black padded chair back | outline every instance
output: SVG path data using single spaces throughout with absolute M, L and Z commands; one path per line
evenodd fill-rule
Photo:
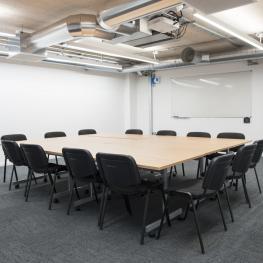
M 105 184 L 111 189 L 116 192 L 120 193 L 124 193 L 128 191 L 129 187 L 133 186 L 135 187 L 141 183 L 141 180 L 137 165 L 133 157 L 124 155 L 111 154 L 101 153 L 96 154 L 96 158 L 100 173 Z
M 224 183 L 230 167 L 234 156 L 234 153 L 229 153 L 231 154 L 227 154 L 213 158 L 209 165 L 203 181 L 203 188 L 204 190 L 208 190 L 219 191 L 222 187 Z
M 187 135 L 187 137 L 200 137 L 207 138 L 211 138 L 211 135 L 209 133 L 205 132 L 189 132 Z
M 139 129 L 130 129 L 126 130 L 125 134 L 132 134 L 139 135 L 143 135 L 143 131 Z
M 2 139 L 2 143 L 4 150 L 5 148 L 5 153 L 7 157 L 13 164 L 17 166 L 26 165 L 26 162 L 23 154 L 22 151 L 19 146 L 15 141 L 3 140 Z
M 156 135 L 161 136 L 177 136 L 177 135 L 176 131 L 170 130 L 161 130 L 157 131 Z
M 29 166 L 33 171 L 37 173 L 41 173 L 45 172 L 48 168 L 48 160 L 46 156 L 46 154 L 42 147 L 40 145 L 30 144 L 21 144 L 20 146 L 23 152 Z
M 53 138 L 62 137 L 66 137 L 66 136 L 65 132 L 61 131 L 56 131 L 52 132 L 48 132 L 44 134 L 44 138 Z
M 78 131 L 78 135 L 86 135 L 97 134 L 96 130 L 92 129 L 83 129 Z
M 8 135 L 3 135 L 1 138 L 1 140 L 18 141 L 20 141 L 27 140 L 27 139 L 26 135 L 22 134 L 10 134 Z
M 217 136 L 217 138 L 228 139 L 245 139 L 245 135 L 241 133 L 229 132 L 222 132 L 224 133 L 219 133 Z M 232 150 L 230 151 L 237 152 L 240 147 L 243 147 L 241 146 L 236 146 L 238 147 L 234 147 L 229 150 Z
M 252 145 L 247 145 L 240 147 L 235 156 L 232 164 L 232 168 L 233 172 L 237 173 L 241 173 L 243 174 L 247 172 L 251 164 L 252 160 L 254 156 L 257 145 L 255 144 L 250 144 Z
M 98 173 L 95 162 L 90 152 L 86 150 L 69 148 L 63 148 L 62 150 L 64 159 L 69 171 L 72 178 L 80 179 L 83 178 L 91 177 L 92 176 L 95 180 Z
M 256 166 L 256 165 L 260 160 L 262 156 L 263 150 L 263 140 L 260 140 L 256 141 L 253 143 L 257 145 L 256 148 L 254 155 L 252 159 L 252 165 L 255 166 Z

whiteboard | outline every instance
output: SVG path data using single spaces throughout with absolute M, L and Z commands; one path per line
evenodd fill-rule
M 212 118 L 230 118 L 251 117 L 252 107 L 252 87 L 251 83 L 252 79 L 252 71 L 247 71 L 245 72 L 205 75 L 201 75 L 193 77 L 181 78 L 171 78 L 172 117 Z

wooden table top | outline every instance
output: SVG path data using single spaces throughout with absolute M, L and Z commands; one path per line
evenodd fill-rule
M 85 135 L 73 137 L 65 137 L 23 141 L 19 143 L 40 144 L 48 154 L 61 156 L 63 147 L 86 149 L 90 151 L 94 158 L 98 152 L 121 154 L 129 155 L 133 156 L 136 161 L 137 165 L 141 168 L 159 171 L 189 160 L 197 159 L 216 152 L 225 150 L 233 147 L 242 145 L 249 142 L 248 140 L 230 139 L 206 138 L 171 136 L 141 135 L 130 135 L 108 134 L 97 134 L 93 135 Z

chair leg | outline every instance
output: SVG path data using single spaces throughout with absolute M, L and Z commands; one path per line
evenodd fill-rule
M 182 221 L 186 220 L 189 210 L 190 206 L 189 207 L 189 203 L 188 203 L 185 209 L 183 216 L 180 215 L 178 218 L 178 220 Z
M 141 233 L 140 244 L 143 245 L 144 243 L 145 229 L 147 217 L 148 211 L 149 202 L 150 194 L 150 190 L 148 190 L 145 198 L 145 204 L 143 217 L 142 228 Z M 165 211 L 164 212 L 165 214 Z
M 7 158 L 5 155 L 4 169 L 3 183 L 7 182 L 6 181 L 6 177 L 7 163 Z
M 231 217 L 232 222 L 234 222 L 234 218 L 231 206 L 229 197 L 226 185 L 224 183 L 224 189 L 225 193 L 228 206 L 228 207 Z
M 53 197 L 55 192 L 55 188 L 57 176 L 57 172 L 56 174 L 55 172 L 54 177 L 52 188 L 50 193 L 49 204 L 48 209 L 50 210 L 52 209 Z
M 249 208 L 251 208 L 251 204 L 247 190 L 246 183 L 245 184 L 244 174 L 241 179 L 242 179 L 243 188 L 246 200 L 249 206 Z
M 37 184 L 37 180 L 33 172 L 33 178 L 35 182 L 35 184 Z
M 196 179 L 199 179 L 200 171 L 200 159 L 198 162 L 198 166 L 197 170 Z
M 167 210 L 168 212 L 168 197 L 167 197 L 165 202 L 163 211 L 161 220 L 158 230 L 157 234 L 156 239 L 159 239 L 160 237 L 161 232 L 163 225 L 166 212 Z
M 25 200 L 27 203 L 28 199 L 31 186 L 32 178 L 33 171 L 30 171 L 29 175 L 28 184 L 26 195 Z
M 102 212 L 100 226 L 100 230 L 103 230 L 104 221 L 106 210 L 107 205 L 108 193 L 108 188 L 106 188 L 105 191 L 104 199 L 103 203 Z
M 185 167 L 183 162 L 182 164 L 182 168 L 183 176 L 185 176 Z
M 79 193 L 77 186 L 76 182 L 75 184 L 74 182 L 74 188 L 76 195 L 79 201 L 81 199 Z
M 14 169 L 17 185 L 16 183 L 15 187 L 17 190 L 19 188 L 18 177 L 16 167 L 14 164 Z
M 70 180 L 69 187 L 70 189 L 69 190 L 70 194 L 69 199 L 67 211 L 67 215 L 70 215 L 70 212 L 72 204 L 73 198 L 74 188 L 76 189 L 73 185 L 72 179 L 68 179 Z
M 167 223 L 170 228 L 171 226 L 171 222 L 169 214 L 169 211 L 167 207 L 166 208 L 165 210 L 166 199 L 165 194 L 163 188 L 161 188 L 162 199 L 163 201 L 163 206 L 166 217 Z
M 9 191 L 11 191 L 13 179 L 14 169 L 14 164 L 13 166 L 10 179 L 9 187 Z
M 104 202 L 106 187 L 107 186 L 103 186 L 102 197 L 101 195 L 100 203 L 101 201 L 100 206 L 98 220 L 98 225 L 100 228 L 101 221 L 102 213 Z
M 256 167 L 254 169 L 257 182 L 260 194 L 262 193 L 260 184 L 257 172 Z
M 92 186 L 95 198 L 95 199 L 98 205 L 98 202 L 99 204 L 98 197 L 96 187 L 94 183 L 95 182 L 92 182 Z
M 216 195 L 217 199 L 220 212 L 222 219 L 223 224 L 224 226 L 224 230 L 227 231 L 227 225 L 226 224 L 224 215 L 221 203 L 220 197 L 217 191 Z
M 197 231 L 200 244 L 202 254 L 206 253 L 205 252 L 202 238 L 201 234 L 198 220 L 197 215 L 196 209 L 195 206 L 194 202 L 191 198 L 191 203 L 193 211 L 195 224 L 196 226 Z
M 239 182 L 237 178 L 236 180 L 235 187 L 235 191 L 238 191 L 238 184 Z
M 130 216 L 132 216 L 132 212 L 129 198 L 127 195 L 123 195 L 123 197 L 125 204 L 126 209 Z
M 174 165 L 174 174 L 172 175 L 176 176 L 178 174 L 177 169 L 176 165 L 175 167 Z
M 30 173 L 31 173 L 30 168 L 28 168 L 28 172 L 27 176 L 25 189 L 24 193 L 24 197 L 26 197 L 27 189 L 28 189 L 28 185 Z

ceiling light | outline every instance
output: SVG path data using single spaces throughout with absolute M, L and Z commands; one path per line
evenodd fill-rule
M 8 33 L 4 32 L 0 32 L 0 36 L 3 37 L 7 37 L 12 38 L 16 36 L 15 34 Z
M 105 64 L 93 62 L 78 61 L 68 58 L 60 58 L 52 57 L 48 57 L 44 59 L 44 61 L 49 62 L 61 63 L 71 65 L 87 66 L 94 67 L 104 68 L 111 69 L 122 70 L 122 66 L 118 65 L 112 65 L 108 63 L 103 63 Z
M 202 79 L 199 79 L 200 81 L 205 83 L 217 86 L 221 85 L 220 84 L 220 83 L 213 81 L 205 79 L 200 78 Z
M 241 33 L 236 32 L 235 30 L 231 30 L 231 29 L 223 25 L 219 22 L 217 22 L 213 19 L 207 17 L 199 13 L 195 13 L 194 16 L 199 19 L 215 27 L 220 30 L 237 38 L 251 45 L 260 50 L 263 50 L 263 45 L 262 45 L 257 41 Z
M 152 64 L 159 64 L 159 62 L 157 60 L 149 59 L 145 57 L 139 56 L 137 55 L 123 54 L 120 52 L 114 52 L 102 50 L 97 50 L 95 47 L 94 49 L 92 48 L 84 47 L 86 48 L 78 47 L 79 46 L 63 45 L 69 48 L 75 49 L 76 50 L 80 50 L 89 52 L 96 53 L 103 55 L 111 56 L 121 58 L 137 61 L 144 62 Z

